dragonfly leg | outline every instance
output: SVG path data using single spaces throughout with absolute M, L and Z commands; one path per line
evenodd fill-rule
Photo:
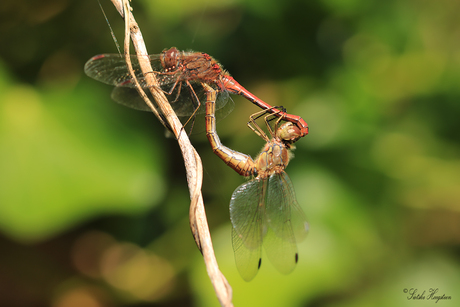
M 200 107 L 201 105 L 201 103 L 192 86 L 189 81 L 186 81 L 186 83 L 188 87 L 191 92 L 192 97 L 192 101 L 196 101 L 197 103 L 197 105 L 193 112 L 184 124 L 183 126 L 186 126 L 191 120 L 192 122 L 190 132 L 190 133 L 192 132 L 195 120 L 195 115 Z
M 172 95 L 175 89 L 179 86 L 176 96 L 173 102 L 177 101 L 180 95 L 182 83 L 181 81 L 182 81 L 183 72 L 176 68 L 176 69 L 170 71 L 160 72 L 152 72 L 157 75 L 157 78 L 160 84 L 165 84 L 172 83 L 171 80 L 175 80 L 173 84 L 169 90 L 164 90 L 162 89 L 163 92 L 168 95 Z
M 239 174 L 246 177 L 249 176 L 256 175 L 256 171 L 254 161 L 250 156 L 231 149 L 222 144 L 216 130 L 215 107 L 215 103 L 217 95 L 217 91 L 206 84 L 202 83 L 207 95 L 206 106 L 206 134 L 211 145 L 214 153 Z
M 261 115 L 257 115 L 262 112 L 265 113 L 265 109 L 264 111 L 258 112 L 251 115 L 250 115 L 249 119 L 250 119 L 247 123 L 247 124 L 250 129 L 268 143 L 269 139 L 265 132 L 263 130 L 258 124 L 256 121 L 260 116 Z
M 269 117 L 276 117 L 279 112 L 285 113 L 285 109 L 282 107 L 271 107 L 271 108 L 257 112 L 249 116 L 250 120 L 247 124 L 250 129 L 263 139 L 268 142 L 269 138 L 262 128 L 258 125 L 256 120 L 261 117 L 265 115 L 264 120 L 268 129 L 269 132 L 272 137 L 275 135 L 269 123 L 269 121 L 273 120 L 274 118 L 269 119 L 271 118 Z M 280 120 L 283 120 L 283 116 L 279 117 L 278 117 L 277 121 L 275 124 L 275 131 L 278 124 Z M 271 113 L 272 108 L 273 109 L 277 110 L 276 111 L 275 113 Z M 277 109 L 279 108 L 283 110 L 283 111 Z
M 275 137 L 275 134 L 278 129 L 280 121 L 283 120 L 285 120 L 284 117 L 286 110 L 284 107 L 280 106 L 281 107 L 274 107 L 275 109 L 278 108 L 277 110 L 280 109 L 281 116 L 278 116 L 277 113 L 269 114 L 267 114 L 264 118 L 265 123 L 269 132 L 272 137 Z M 274 120 L 277 116 L 278 117 L 274 125 L 274 129 L 270 124 L 270 121 Z
M 173 103 L 178 101 L 179 97 L 181 91 L 182 83 L 177 80 L 176 81 L 171 89 L 168 93 L 170 95 L 171 95 L 173 91 L 177 86 L 178 84 L 178 88 L 177 93 L 175 99 L 171 102 Z
M 163 90 L 164 93 L 168 95 L 171 95 L 178 85 L 179 84 L 178 92 L 177 92 L 175 100 L 172 102 L 176 102 L 177 101 L 180 94 L 181 88 L 181 82 L 180 84 L 179 79 L 178 77 L 172 86 L 169 90 L 170 91 Z

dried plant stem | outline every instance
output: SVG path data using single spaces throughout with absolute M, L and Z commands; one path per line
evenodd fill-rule
M 134 80 L 135 77 L 129 56 L 129 34 L 134 45 L 141 69 L 144 74 L 149 89 L 153 97 L 163 116 L 158 113 L 154 106 L 148 99 L 136 79 L 136 88 L 157 117 L 163 124 L 170 127 L 178 141 L 184 160 L 191 201 L 190 208 L 190 223 L 193 234 L 198 247 L 203 255 L 208 274 L 213 285 L 219 301 L 222 306 L 228 307 L 233 306 L 232 301 L 232 289 L 225 277 L 220 271 L 215 257 L 201 193 L 202 177 L 202 168 L 201 159 L 190 142 L 186 133 L 183 133 L 183 128 L 175 113 L 172 109 L 165 95 L 161 90 L 156 79 L 149 61 L 148 55 L 142 35 L 131 11 L 131 9 L 127 0 L 111 0 L 114 5 L 124 19 L 126 27 L 125 32 L 125 55 L 128 67 Z M 129 15 L 127 19 L 125 15 Z

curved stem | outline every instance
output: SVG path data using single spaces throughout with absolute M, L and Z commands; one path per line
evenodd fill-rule
M 220 271 L 215 257 L 201 193 L 202 177 L 202 168 L 201 159 L 190 142 L 186 133 L 180 133 L 183 127 L 169 103 L 163 91 L 159 90 L 159 86 L 154 74 L 148 72 L 153 72 L 148 56 L 144 41 L 138 25 L 135 20 L 127 0 L 111 0 L 114 5 L 123 18 L 127 18 L 126 27 L 129 32 L 138 57 L 140 66 L 145 78 L 147 85 L 168 125 L 176 137 L 178 141 L 184 160 L 188 185 L 191 199 L 190 210 L 190 223 L 193 234 L 198 247 L 203 255 L 208 274 L 214 287 L 217 296 L 221 305 L 227 307 L 233 306 L 232 301 L 232 289 L 225 277 Z M 154 111 L 153 104 L 147 103 Z M 125 50 L 125 54 L 129 55 L 129 51 Z M 125 15 L 125 12 L 129 14 L 128 19 Z M 156 114 L 158 118 L 162 117 L 158 114 Z M 125 43 L 125 47 L 130 45 Z

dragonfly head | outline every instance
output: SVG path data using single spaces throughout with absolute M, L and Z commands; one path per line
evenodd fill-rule
M 165 71 L 169 71 L 174 70 L 178 66 L 180 61 L 181 53 L 176 47 L 171 47 L 173 48 L 163 50 L 162 54 L 161 55 L 161 63 Z
M 275 135 L 278 139 L 286 144 L 291 144 L 295 142 L 301 137 L 302 137 L 302 134 L 300 130 L 297 126 L 290 122 L 285 122 L 276 130 Z

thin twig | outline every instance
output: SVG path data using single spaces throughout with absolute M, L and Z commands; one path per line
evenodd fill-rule
M 201 159 L 191 144 L 186 133 L 181 133 L 183 129 L 182 125 L 169 103 L 165 95 L 158 85 L 155 75 L 151 73 L 153 70 L 150 63 L 143 38 L 139 28 L 131 12 L 131 9 L 127 0 L 111 0 L 114 5 L 126 22 L 126 32 L 130 33 L 131 39 L 135 48 L 139 63 L 149 89 L 168 125 L 176 137 L 178 141 L 184 160 L 191 201 L 190 208 L 190 223 L 193 234 L 198 247 L 203 255 L 208 274 L 213 285 L 219 301 L 222 306 L 229 307 L 233 306 L 232 301 L 232 289 L 225 277 L 220 271 L 215 257 L 201 193 L 202 175 L 202 168 Z M 127 58 L 128 67 L 130 65 L 129 52 L 129 42 L 126 38 L 125 43 L 125 55 Z M 158 118 L 164 123 L 162 119 L 151 102 L 146 102 Z M 136 85 L 141 96 L 145 96 L 140 86 Z M 130 70 L 134 80 L 135 78 L 131 66 Z M 125 18 L 125 12 L 129 14 L 129 18 Z

